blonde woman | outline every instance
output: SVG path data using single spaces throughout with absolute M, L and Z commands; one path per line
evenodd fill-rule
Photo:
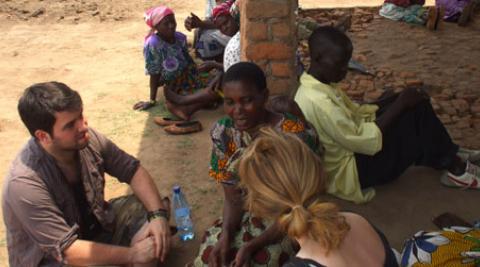
M 241 180 L 241 185 L 247 193 L 245 202 L 248 208 L 255 216 L 275 220 L 279 229 L 298 242 L 301 248 L 294 259 L 283 266 L 367 266 L 371 267 L 380 266 L 398 266 L 394 255 L 384 235 L 376 229 L 365 219 L 357 214 L 339 211 L 336 205 L 321 200 L 322 195 L 325 191 L 326 180 L 324 176 L 320 159 L 299 139 L 292 135 L 277 132 L 271 129 L 263 128 L 256 139 L 245 151 L 239 166 L 239 173 Z

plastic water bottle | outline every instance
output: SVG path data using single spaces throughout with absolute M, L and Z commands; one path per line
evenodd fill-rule
M 173 207 L 175 216 L 175 220 L 177 227 L 179 236 L 182 241 L 192 240 L 194 238 L 194 234 L 193 225 L 190 214 L 190 208 L 187 201 L 185 197 L 181 191 L 180 186 L 173 186 Z

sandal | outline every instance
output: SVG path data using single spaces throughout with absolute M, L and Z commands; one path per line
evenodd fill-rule
M 164 128 L 165 132 L 170 133 L 168 134 L 179 135 L 186 134 L 198 132 L 202 130 L 202 126 L 200 122 L 198 121 L 190 121 L 188 122 L 183 122 L 177 123 L 167 126 Z
M 463 219 L 452 213 L 446 212 L 432 218 L 432 222 L 440 229 L 453 226 L 470 227 L 473 225 L 469 223 Z
M 178 123 L 184 122 L 183 120 L 179 120 L 167 117 L 154 117 L 153 119 L 156 124 L 163 127 Z

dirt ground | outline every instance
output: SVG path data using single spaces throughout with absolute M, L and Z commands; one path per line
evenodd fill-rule
M 208 129 L 222 114 L 222 110 L 203 111 L 195 116 L 202 121 L 205 131 L 187 136 L 169 136 L 152 122 L 152 117 L 167 113 L 161 104 L 148 112 L 135 112 L 130 109 L 135 102 L 148 97 L 148 80 L 143 71 L 142 41 L 147 29 L 142 20 L 142 12 L 153 3 L 146 1 L 133 1 L 51 0 L 29 1 L 6 0 L 0 3 L 0 92 L 0 145 L 3 149 L 0 159 L 0 177 L 4 177 L 13 158 L 29 137 L 16 112 L 16 104 L 23 89 L 35 82 L 55 80 L 62 81 L 81 93 L 89 124 L 105 134 L 126 151 L 138 157 L 153 176 L 162 194 L 169 195 L 173 184 L 181 184 L 192 206 L 197 239 L 188 243 L 176 243 L 166 266 L 182 266 L 194 258 L 203 231 L 221 214 L 222 196 L 220 189 L 207 175 L 210 146 Z M 479 149 L 480 112 L 478 97 L 480 93 L 480 17 L 470 27 L 460 28 L 453 24 L 445 25 L 439 32 L 429 32 L 424 28 L 386 20 L 372 14 L 375 10 L 349 10 L 340 12 L 351 12 L 360 19 L 371 17 L 353 27 L 354 31 L 349 33 L 355 44 L 355 57 L 375 74 L 371 77 L 350 74 L 344 88 L 352 97 L 365 100 L 374 99 L 385 86 L 400 89 L 413 81 L 425 83 L 434 97 L 434 106 L 456 141 L 465 146 Z M 480 199 L 478 191 L 455 190 L 443 187 L 438 182 L 439 173 L 421 168 L 413 168 L 397 181 L 377 189 L 377 196 L 371 203 L 359 206 L 339 201 L 345 208 L 363 214 L 386 233 L 394 247 L 400 248 L 404 239 L 418 230 L 433 228 L 429 218 L 443 211 L 453 211 L 468 220 L 480 219 L 480 213 L 475 205 Z M 185 32 L 182 21 L 191 11 L 203 16 L 204 1 L 171 0 L 168 5 L 176 11 L 178 30 Z M 380 5 L 381 1 L 304 0 L 299 2 L 303 8 L 342 7 L 357 5 L 371 6 Z M 108 178 L 106 192 L 108 198 L 124 194 L 128 187 Z M 6 242 L 3 223 L 0 227 L 0 266 L 7 266 Z M 326 12 L 334 17 L 339 14 L 334 10 Z

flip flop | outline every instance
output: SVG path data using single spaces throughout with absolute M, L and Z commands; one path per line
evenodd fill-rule
M 177 120 L 172 118 L 166 117 L 154 117 L 153 119 L 156 124 L 163 127 L 166 126 L 172 125 L 172 124 L 184 122 L 183 120 Z
M 202 126 L 200 122 L 198 121 L 187 121 L 189 122 L 185 122 L 177 123 L 167 126 L 164 128 L 165 132 L 166 132 L 173 135 L 179 135 L 193 133 L 198 132 L 202 130 Z

